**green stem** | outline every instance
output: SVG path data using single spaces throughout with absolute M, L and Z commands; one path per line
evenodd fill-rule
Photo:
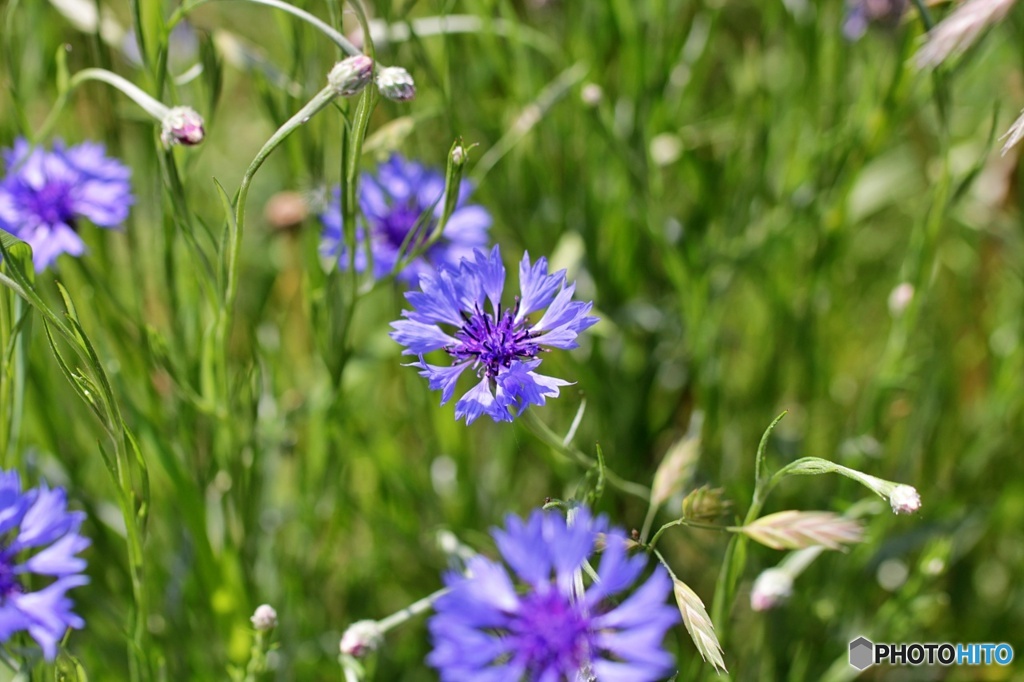
M 133 83 L 114 73 L 104 69 L 94 68 L 86 68 L 74 74 L 68 81 L 67 86 L 60 94 L 53 108 L 34 137 L 35 140 L 46 139 L 51 132 L 70 95 L 78 85 L 90 80 L 104 82 L 116 88 L 131 99 L 155 119 L 162 122 L 169 111 L 168 107 L 145 92 Z
M 592 468 L 598 464 L 595 460 L 577 449 L 566 444 L 537 416 L 533 410 L 526 410 L 524 415 L 525 423 L 540 439 L 546 443 L 557 453 L 569 460 L 583 467 Z M 609 483 L 621 491 L 646 501 L 650 500 L 650 489 L 640 484 L 627 480 L 616 474 L 611 470 L 605 467 L 604 474 Z
M 299 8 L 280 0 L 243 0 L 255 4 L 262 5 L 282 10 L 312 25 L 330 39 L 344 52 L 352 56 L 363 54 L 358 48 L 332 27 L 313 15 Z M 170 30 L 190 12 L 194 9 L 213 0 L 195 0 L 194 2 L 183 4 L 172 14 L 168 21 L 168 30 Z

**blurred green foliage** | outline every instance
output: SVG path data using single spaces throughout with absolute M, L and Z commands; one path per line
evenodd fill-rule
M 364 170 L 394 149 L 441 168 L 454 138 L 474 145 L 467 170 L 510 264 L 526 250 L 566 268 L 603 319 L 576 352 L 545 358 L 547 373 L 577 382 L 538 414 L 554 431 L 565 434 L 583 398 L 587 408 L 574 442 L 587 453 L 599 442 L 610 468 L 644 483 L 699 412 L 703 421 L 700 459 L 687 489 L 722 485 L 739 518 L 750 504 L 757 442 L 771 418 L 788 409 L 768 448 L 770 468 L 810 454 L 918 487 L 924 507 L 916 517 L 894 517 L 881 501 L 865 542 L 845 554 L 826 553 L 800 577 L 790 603 L 766 614 L 748 608 L 749 582 L 782 555 L 753 547 L 728 622 L 718 624 L 730 673 L 738 680 L 848 679 L 847 643 L 860 633 L 876 641 L 1009 641 L 1022 653 L 1024 527 L 1024 255 L 1017 151 L 1000 158 L 995 140 L 1023 101 L 1020 13 L 1013 14 L 964 57 L 934 73 L 916 73 L 908 61 L 923 29 L 913 10 L 898 27 L 850 43 L 842 37 L 843 2 L 483 0 L 367 3 L 370 18 L 388 23 L 456 14 L 480 18 L 471 31 L 377 42 L 377 59 L 409 69 L 419 90 L 412 103 L 379 102 L 371 119 Z M 67 142 L 96 138 L 132 167 L 137 203 L 123 232 L 81 229 L 90 253 L 37 276 L 35 286 L 54 310 L 63 310 L 55 281 L 67 288 L 149 470 L 150 492 L 145 504 L 143 665 L 158 679 L 224 680 L 228 666 L 244 666 L 252 639 L 248 616 L 265 601 L 281 616 L 269 680 L 338 680 L 337 641 L 351 621 L 385 616 L 438 588 L 448 561 L 436 542 L 442 528 L 481 551 L 494 551 L 485 531 L 504 517 L 572 494 L 583 472 L 561 462 L 523 424 L 457 424 L 385 333 L 404 305 L 399 286 L 382 286 L 351 307 L 351 282 L 320 264 L 317 209 L 342 176 L 343 116 L 352 116 L 355 101 L 329 108 L 290 137 L 255 178 L 241 251 L 239 296 L 223 359 L 211 350 L 225 215 L 212 178 L 231 195 L 265 139 L 321 88 L 338 51 L 323 35 L 286 14 L 241 2 L 210 2 L 188 15 L 200 38 L 193 57 L 163 59 L 173 2 L 92 1 L 123 27 L 142 26 L 149 58 L 144 66 L 40 0 L 5 0 L 0 142 L 35 133 L 56 99 L 59 68 L 109 67 L 167 102 L 191 104 L 206 116 L 208 138 L 200 147 L 163 152 L 153 123 L 107 85 L 89 83 L 73 93 L 56 129 Z M 88 627 L 69 638 L 69 648 L 94 680 L 127 679 L 134 604 L 121 514 L 97 444 L 108 447 L 102 425 L 61 375 L 38 315 L 22 337 L 21 368 L 5 360 L 3 399 L 23 393 L 19 413 L 7 402 L 2 463 L 63 486 L 88 516 L 90 585 L 72 593 Z M 659 545 L 678 575 L 710 604 L 727 536 L 674 528 Z M 423 659 L 430 645 L 421 618 L 390 634 L 375 662 L 375 680 L 435 680 Z M 765 509 L 845 509 L 868 493 L 845 478 L 800 477 L 780 485 Z M 271 196 L 286 190 L 300 191 L 311 211 L 297 228 L 276 229 L 262 212 Z M 680 663 L 679 681 L 713 678 L 681 627 L 667 642 Z M 616 524 L 639 529 L 647 509 L 609 488 L 599 506 Z M 352 33 L 359 25 L 339 0 L 297 0 L 295 4 Z M 948 679 L 1021 679 L 1017 671 L 935 672 Z M 915 293 L 903 311 L 890 310 L 890 293 L 903 282 Z M 10 322 L 25 308 L 5 289 L 0 313 Z M 225 57 L 229 38 L 246 45 L 248 63 Z M 199 58 L 206 69 L 187 84 L 173 80 Z M 667 504 L 658 521 L 677 518 L 681 496 Z M 141 472 L 128 485 L 142 503 Z

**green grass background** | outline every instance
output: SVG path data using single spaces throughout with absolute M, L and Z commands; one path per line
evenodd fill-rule
M 569 270 L 602 319 L 577 351 L 545 357 L 546 372 L 577 382 L 537 414 L 554 430 L 565 434 L 582 399 L 587 406 L 575 443 L 589 454 L 599 442 L 610 467 L 627 478 L 648 483 L 664 453 L 703 415 L 701 456 L 689 486 L 722 485 L 740 517 L 750 503 L 755 446 L 770 420 L 788 409 L 768 447 L 770 467 L 810 454 L 918 487 L 924 505 L 919 515 L 894 517 L 882 502 L 861 546 L 822 556 L 797 582 L 792 601 L 773 612 L 753 613 L 748 604 L 750 582 L 783 555 L 754 546 L 727 623 L 718 623 L 733 680 L 851 679 L 846 643 L 861 633 L 876 641 L 1007 641 L 1024 654 L 1024 476 L 1024 255 L 1017 151 L 1000 158 L 997 140 L 1024 102 L 1021 13 L 1013 13 L 965 55 L 934 74 L 916 72 L 908 62 L 924 29 L 914 9 L 894 31 L 873 30 L 859 43 L 842 38 L 843 2 L 667 0 L 381 2 L 365 8 L 384 22 L 452 14 L 482 17 L 480 31 L 378 45 L 378 60 L 408 68 L 419 92 L 412 103 L 379 102 L 370 121 L 366 171 L 391 149 L 441 168 L 454 138 L 473 145 L 467 170 L 510 267 L 527 250 Z M 225 219 L 213 178 L 232 196 L 249 162 L 272 132 L 319 89 L 339 53 L 323 35 L 283 13 L 241 2 L 210 2 L 190 15 L 208 62 L 202 77 L 177 87 L 156 61 L 138 66 L 41 0 L 5 0 L 0 142 L 35 133 L 55 102 L 62 68 L 109 67 L 168 102 L 191 104 L 207 117 L 207 140 L 195 149 L 159 150 L 155 124 L 109 86 L 88 82 L 72 94 L 55 133 L 69 143 L 97 139 L 132 167 L 137 202 L 123 232 L 81 228 L 90 253 L 36 277 L 35 286 L 54 311 L 64 310 L 55 283 L 66 286 L 148 470 L 148 496 L 138 462 L 131 466 L 134 504 L 144 503 L 144 627 L 131 634 L 136 612 L 117 488 L 99 451 L 111 447 L 102 425 L 61 374 L 38 313 L 19 338 L 10 329 L 23 305 L 3 291 L 4 348 L 20 347 L 20 365 L 5 359 L 3 465 L 65 487 L 86 513 L 90 585 L 72 593 L 87 626 L 67 643 L 92 680 L 126 680 L 134 656 L 138 679 L 218 680 L 248 659 L 253 608 L 269 601 L 281 616 L 269 680 L 338 680 L 337 641 L 351 621 L 384 617 L 437 588 L 448 561 L 436 542 L 442 528 L 480 551 L 494 552 L 485 532 L 505 517 L 572 493 L 584 472 L 562 462 L 522 424 L 456 423 L 385 333 L 404 305 L 399 286 L 381 286 L 351 308 L 352 283 L 320 266 L 315 215 L 290 232 L 271 228 L 261 211 L 273 193 L 297 189 L 313 203 L 341 179 L 342 115 L 352 116 L 353 101 L 323 111 L 273 154 L 254 182 L 241 250 L 239 296 L 224 359 L 210 351 Z M 659 545 L 674 569 L 710 605 L 728 537 L 708 531 L 673 529 Z M 436 680 L 423 660 L 430 646 L 422 617 L 390 633 L 374 664 L 376 680 Z M 765 509 L 844 509 L 870 494 L 845 478 L 803 477 L 785 481 Z M 155 59 L 174 2 L 98 0 L 126 28 L 136 15 Z M 295 87 L 288 91 L 259 67 L 240 68 L 217 58 L 209 37 L 224 30 L 240 38 Z M 1008 669 L 870 670 L 865 679 L 1024 679 L 1019 664 Z M 681 626 L 666 638 L 685 680 L 713 679 Z M 609 487 L 599 505 L 621 527 L 639 528 L 646 508 Z M 350 32 L 359 25 L 336 0 L 294 3 Z M 905 313 L 891 315 L 886 299 L 901 281 L 917 291 Z M 580 97 L 587 83 L 601 86 L 596 105 Z M 657 518 L 663 523 L 679 516 L 678 497 Z M 40 664 L 33 680 L 54 675 Z

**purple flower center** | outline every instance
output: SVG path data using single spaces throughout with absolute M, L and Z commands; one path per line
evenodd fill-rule
M 396 250 L 400 249 L 408 241 L 406 248 L 407 252 L 421 245 L 433 229 L 435 223 L 434 219 L 428 219 L 416 230 L 416 225 L 423 213 L 421 207 L 414 205 L 405 205 L 403 206 L 396 206 L 385 216 L 376 222 L 376 231 L 386 242 Z M 415 233 L 410 238 L 410 233 L 415 229 Z
M 463 313 L 466 322 L 454 335 L 461 343 L 457 346 L 444 348 L 448 353 L 458 361 L 475 360 L 483 366 L 486 376 L 494 379 L 502 368 L 509 368 L 515 359 L 527 360 L 534 358 L 541 350 L 540 346 L 532 341 L 534 335 L 521 320 L 517 325 L 515 319 L 518 308 L 518 300 L 514 309 L 506 309 L 497 322 L 491 314 L 482 312 L 478 307 L 473 314 Z
M 580 609 L 555 589 L 544 594 L 534 593 L 523 598 L 520 610 L 510 629 L 516 640 L 516 655 L 535 676 L 551 671 L 579 670 L 588 660 L 591 649 L 590 636 L 590 620 Z
M 62 223 L 74 228 L 74 211 L 72 206 L 71 187 L 66 182 L 51 180 L 44 184 L 42 188 L 26 193 L 24 197 L 25 207 L 39 217 L 41 223 L 52 226 Z
M 12 558 L 8 555 L 8 551 L 4 550 L 0 552 L 0 603 L 12 594 L 22 592 L 23 589 L 14 570 Z

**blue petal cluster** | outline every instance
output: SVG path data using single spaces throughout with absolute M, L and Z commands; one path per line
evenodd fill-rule
M 592 304 L 572 300 L 576 284 L 567 284 L 564 270 L 549 275 L 545 257 L 532 264 L 527 252 L 519 266 L 520 294 L 512 307 L 503 308 L 501 302 L 505 281 L 505 269 L 497 245 L 488 253 L 476 250 L 471 258 L 463 259 L 457 267 L 443 264 L 436 271 L 420 274 L 420 291 L 405 293 L 414 310 L 401 313 L 406 319 L 392 323 L 391 337 L 405 347 L 404 354 L 420 356 L 416 365 L 432 390 L 442 390 L 442 406 L 452 398 L 458 378 L 468 367 L 473 369 L 480 381 L 456 402 L 455 417 L 470 423 L 485 413 L 497 421 L 510 421 L 530 404 L 543 405 L 547 397 L 558 397 L 560 387 L 570 382 L 536 373 L 546 347 L 569 349 L 577 347 L 576 336 L 599 320 L 589 314 Z M 452 366 L 428 365 L 422 355 L 442 349 L 453 358 Z M 547 308 L 537 321 L 530 323 L 528 316 Z
M 677 610 L 665 603 L 672 583 L 661 566 L 631 595 L 619 600 L 640 578 L 648 559 L 646 555 L 626 556 L 626 537 L 617 529 L 608 531 L 605 517 L 594 518 L 582 507 L 569 524 L 560 514 L 535 511 L 526 522 L 511 514 L 504 529 L 491 532 L 512 576 L 503 564 L 478 556 L 468 561 L 466 574 L 451 572 L 444 579 L 450 591 L 438 599 L 428 625 L 434 645 L 427 662 L 439 670 L 442 682 L 553 682 L 595 679 L 605 682 L 649 682 L 665 678 L 673 670 L 674 660 L 661 646 L 665 632 L 680 620 Z M 594 551 L 595 541 L 602 532 L 606 533 L 596 580 L 586 587 L 576 586 L 577 572 Z
M 126 219 L 133 200 L 130 183 L 130 170 L 122 163 L 106 156 L 102 144 L 86 142 L 66 149 L 59 140 L 49 152 L 39 147 L 32 148 L 26 140 L 18 138 L 13 148 L 3 151 L 7 174 L 0 184 L 0 228 L 17 236 L 32 247 L 34 265 L 37 271 L 47 269 L 62 252 L 78 257 L 85 252 L 85 245 L 78 234 L 79 220 L 83 217 L 100 227 L 116 227 Z
M 49 661 L 55 657 L 58 643 L 68 628 L 82 628 L 85 622 L 71 610 L 73 606 L 66 594 L 69 589 L 86 584 L 89 580 L 83 573 L 86 565 L 85 559 L 75 556 L 91 543 L 78 533 L 85 513 L 68 511 L 65 491 L 60 488 L 49 489 L 44 485 L 23 492 L 18 472 L 0 472 L 0 642 L 7 642 L 16 632 L 27 631 L 36 641 Z M 48 577 L 54 579 L 44 587 L 31 592 L 28 587 L 29 582 L 36 586 Z
M 354 263 L 360 273 L 367 269 L 366 241 L 368 237 L 373 278 L 380 279 L 391 273 L 400 257 L 426 242 L 431 236 L 443 211 L 444 175 L 395 154 L 380 167 L 375 175 L 365 174 L 360 178 L 358 202 L 363 216 L 356 229 L 357 242 Z M 483 207 L 466 203 L 471 191 L 470 185 L 464 182 L 461 186 L 456 207 L 445 226 L 443 235 L 419 257 L 413 260 L 398 274 L 398 278 L 408 283 L 415 283 L 419 275 L 430 272 L 442 263 L 457 264 L 461 258 L 471 256 L 474 248 L 486 246 L 492 218 Z M 349 257 L 344 241 L 340 200 L 340 190 L 336 189 L 326 211 L 320 216 L 324 227 L 322 249 L 325 255 L 338 257 L 340 267 L 348 267 Z

